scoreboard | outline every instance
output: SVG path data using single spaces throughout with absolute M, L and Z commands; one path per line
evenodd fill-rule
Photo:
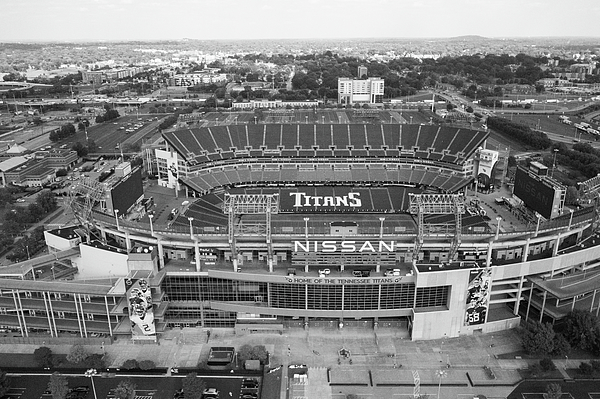
M 516 170 L 514 188 L 514 194 L 518 197 L 530 208 L 534 210 L 547 219 L 558 216 L 560 211 L 561 197 L 562 195 L 560 186 L 554 185 L 543 177 L 537 176 L 530 173 L 524 168 L 519 166 Z

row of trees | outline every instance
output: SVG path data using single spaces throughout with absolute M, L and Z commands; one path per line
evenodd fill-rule
M 565 143 L 554 143 L 553 148 L 558 150 L 556 157 L 557 162 L 564 165 L 568 165 L 580 172 L 585 176 L 589 178 L 596 176 L 600 173 L 600 150 L 596 149 L 587 143 L 577 143 L 573 145 L 571 150 Z
M 120 115 L 118 111 L 114 109 L 110 108 L 106 110 L 106 112 L 102 115 L 98 115 L 95 120 L 97 124 L 98 123 L 107 122 L 115 119 L 119 117 Z
M 6 188 L 0 188 L 0 211 L 3 211 L 3 227 L 0 231 L 0 248 L 5 249 L 13 248 L 12 252 L 7 255 L 7 259 L 14 261 L 19 261 L 24 260 L 33 254 L 44 248 L 43 226 L 38 227 L 32 232 L 14 244 L 15 237 L 21 234 L 28 226 L 41 220 L 47 215 L 56 209 L 57 203 L 55 196 L 49 191 L 42 192 L 37 196 L 36 201 L 30 204 L 26 207 L 14 207 L 13 202 L 14 195 L 19 189 L 11 186 Z
M 67 378 L 60 373 L 54 372 L 51 376 L 47 387 L 51 394 L 53 399 L 65 399 L 69 391 Z M 136 384 L 130 379 L 126 379 L 121 381 L 120 381 L 113 391 L 115 398 L 120 399 L 133 399 L 135 395 Z
M 536 355 L 545 355 L 560 356 L 564 355 L 574 348 L 590 352 L 596 355 L 600 354 L 600 319 L 589 311 L 575 310 L 566 315 L 564 326 L 564 330 L 560 333 L 555 332 L 552 324 L 535 322 L 527 325 L 523 332 L 522 339 L 523 348 L 528 353 Z
M 546 149 L 551 147 L 553 143 L 547 136 L 545 133 L 531 130 L 527 125 L 511 121 L 507 119 L 499 117 L 493 117 L 489 116 L 487 120 L 488 126 L 510 137 L 516 141 L 520 142 L 534 149 Z
M 83 368 L 90 368 L 101 369 L 106 367 L 105 361 L 103 355 L 91 353 L 81 344 L 77 344 L 72 346 L 69 353 L 66 357 L 66 361 L 73 365 L 80 366 Z M 46 368 L 52 368 L 60 366 L 63 362 L 63 357 L 54 355 L 50 348 L 43 346 L 38 348 L 34 352 L 34 359 L 39 367 Z
M 76 133 L 76 129 L 74 125 L 72 124 L 65 124 L 60 127 L 60 129 L 50 132 L 49 137 L 50 141 L 55 142 L 57 142 L 74 135 Z
M 428 86 L 434 86 L 438 83 L 451 84 L 460 89 L 468 82 L 475 84 L 475 90 L 470 87 L 464 91 L 468 96 L 482 98 L 493 95 L 502 96 L 501 88 L 489 92 L 485 89 L 477 89 L 478 85 L 501 85 L 510 83 L 534 85 L 539 79 L 551 76 L 551 72 L 542 70 L 541 66 L 546 65 L 548 60 L 544 57 L 532 57 L 521 53 L 515 56 L 503 55 L 444 57 L 435 60 L 431 59 L 419 60 L 411 58 L 400 58 L 385 62 L 360 60 L 354 57 L 341 56 L 330 51 L 326 51 L 322 53 L 298 56 L 274 54 L 270 56 L 259 54 L 250 58 L 280 65 L 294 65 L 296 70 L 292 80 L 293 90 L 305 90 L 320 97 L 337 98 L 337 79 L 343 77 L 358 78 L 358 65 L 365 65 L 368 69 L 368 76 L 382 77 L 385 81 L 385 97 L 408 96 Z M 219 63 L 210 66 L 219 67 L 224 71 L 240 77 L 241 81 L 276 81 L 282 88 L 283 76 L 280 72 L 274 73 L 255 70 L 252 65 L 229 64 L 225 65 Z M 247 62 L 257 62 L 253 59 L 247 59 L 245 56 L 240 58 Z

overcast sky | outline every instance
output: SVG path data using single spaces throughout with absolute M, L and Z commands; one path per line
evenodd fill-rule
M 196 39 L 267 39 L 298 38 L 451 37 L 465 35 L 477 35 L 489 37 L 576 36 L 600 37 L 600 0 L 327 0 L 89 0 L 15 0 L 2 6 L 2 22 L 0 26 L 0 41 L 146 40 L 191 38 Z

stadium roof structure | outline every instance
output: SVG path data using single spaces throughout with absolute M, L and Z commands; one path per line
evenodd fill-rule
M 591 271 L 578 272 L 567 276 L 560 276 L 556 275 L 551 279 L 543 279 L 545 278 L 535 276 L 529 277 L 530 281 L 540 288 L 546 291 L 554 297 L 561 300 L 572 298 L 579 295 L 583 295 L 597 290 L 600 286 L 600 271 L 591 270 Z

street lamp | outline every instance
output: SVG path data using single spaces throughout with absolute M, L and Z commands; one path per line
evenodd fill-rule
M 150 214 L 148 215 L 150 223 L 151 235 L 154 236 L 153 223 L 153 219 L 154 215 L 152 214 Z
M 447 372 L 444 370 L 437 370 L 436 373 L 439 379 L 438 390 L 437 398 L 439 399 L 440 398 L 441 384 L 442 378 L 444 378 L 447 376 Z
M 304 217 L 305 227 L 305 237 L 308 241 L 308 225 L 309 217 Z
M 501 217 L 496 217 L 497 223 L 497 227 L 495 236 L 495 240 L 498 240 L 499 236 L 500 228 L 500 223 L 502 219 Z
M 381 239 L 383 235 L 383 224 L 385 220 L 385 217 L 379 217 L 380 223 L 380 233 L 379 235 Z
M 28 245 L 26 245 L 26 248 L 28 260 L 30 259 L 30 255 Z
M 190 237 L 192 241 L 194 239 L 193 234 L 193 228 L 192 223 L 194 219 L 193 217 L 188 217 L 189 224 L 190 230 Z
M 554 151 L 553 162 L 551 174 L 551 177 L 553 177 L 554 169 L 555 171 L 556 161 L 556 155 L 558 151 L 559 150 L 555 148 L 553 151 Z
M 118 217 L 119 210 L 117 209 L 115 209 L 114 212 L 116 223 L 117 230 L 120 230 L 119 222 Z
M 94 376 L 98 374 L 96 369 L 88 369 L 84 374 L 85 376 L 90 378 L 91 380 L 94 395 L 94 399 L 98 399 L 93 378 Z
M 572 229 L 571 228 L 573 216 L 574 211 L 572 210 L 574 209 L 569 209 L 570 213 L 570 217 L 569 221 L 568 230 Z

